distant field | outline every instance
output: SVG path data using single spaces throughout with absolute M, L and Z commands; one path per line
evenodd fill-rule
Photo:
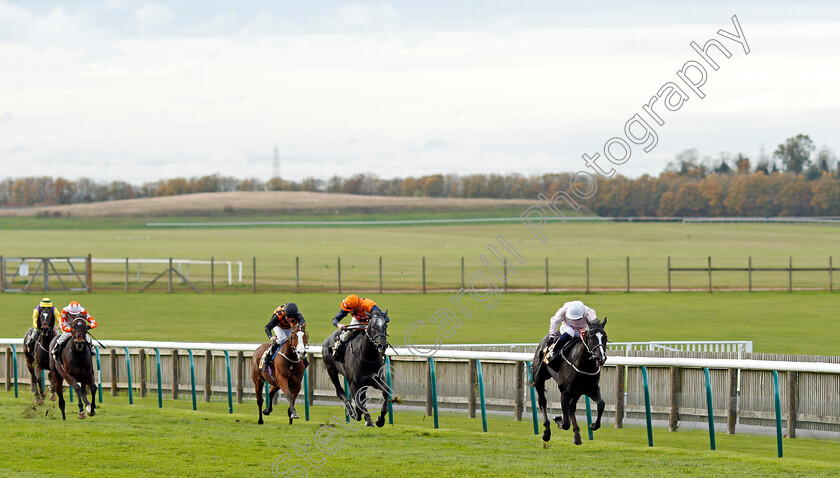
M 487 343 L 538 342 L 548 330 L 548 319 L 565 300 L 582 299 L 608 321 L 607 331 L 612 341 L 689 340 L 753 340 L 755 352 L 825 355 L 837 355 L 840 329 L 837 325 L 840 295 L 823 292 L 762 292 L 758 293 L 729 292 L 725 293 L 655 293 L 537 294 L 519 293 L 503 295 L 500 302 L 491 312 L 468 297 L 462 302 L 473 314 L 452 337 L 442 337 L 429 319 L 439 308 L 451 306 L 451 294 L 370 294 L 384 309 L 390 309 L 390 340 L 396 347 L 406 343 L 405 333 L 410 324 L 421 319 L 425 324 L 416 328 L 409 339 L 414 344 L 433 343 L 440 337 L 443 343 Z M 281 294 L 277 293 L 244 294 L 240 293 L 206 294 L 129 294 L 108 292 L 89 294 L 53 294 L 52 299 L 60 305 L 75 299 L 81 301 L 101 324 L 94 332 L 99 339 L 118 339 L 231 342 L 260 342 L 265 340 L 263 329 L 275 307 L 281 302 L 296 301 L 307 320 L 312 343 L 320 342 L 334 329 L 331 320 L 343 296 L 336 293 Z M 3 294 L 0 298 L 0 337 L 22 337 L 31 323 L 31 312 L 41 295 Z
M 583 289 L 586 284 L 586 257 L 589 261 L 591 288 L 626 288 L 626 256 L 630 258 L 631 288 L 667 288 L 666 259 L 670 256 L 673 267 L 706 267 L 710 255 L 714 266 L 746 267 L 749 255 L 753 257 L 753 267 L 788 267 L 788 257 L 792 255 L 794 267 L 827 267 L 830 255 L 840 259 L 840 229 L 833 225 L 797 224 L 717 224 L 572 222 L 546 224 L 542 230 L 548 240 L 544 244 L 520 223 L 386 227 L 273 227 L 177 229 L 144 227 L 140 222 L 114 227 L 125 219 L 91 219 L 93 226 L 80 228 L 73 218 L 7 218 L 0 221 L 8 221 L 0 238 L 0 255 L 11 256 L 81 256 L 90 253 L 99 258 L 167 258 L 244 261 L 244 282 L 233 288 L 250 289 L 252 256 L 257 258 L 257 280 L 262 290 L 293 290 L 295 283 L 295 257 L 299 257 L 302 290 L 335 290 L 337 286 L 337 261 L 341 257 L 343 289 L 379 290 L 379 256 L 383 262 L 383 285 L 385 290 L 419 290 L 422 282 L 422 257 L 426 262 L 426 279 L 428 288 L 456 288 L 461 286 L 461 258 L 464 258 L 466 280 L 478 271 L 490 272 L 478 258 L 483 255 L 498 263 L 485 249 L 501 234 L 527 260 L 523 266 L 507 256 L 517 270 L 508 276 L 510 287 L 542 290 L 545 286 L 545 259 L 549 261 L 550 287 Z M 124 288 L 125 267 L 97 265 L 94 271 L 95 288 Z M 672 274 L 673 288 L 706 288 L 708 276 L 701 272 Z M 787 271 L 758 273 L 753 275 L 753 287 L 788 287 Z M 795 272 L 794 287 L 828 287 L 829 276 L 824 272 Z M 746 272 L 722 272 L 714 274 L 715 287 L 747 287 Z M 159 266 L 143 267 L 138 281 L 136 266 L 130 266 L 131 290 L 138 290 L 164 268 Z M 193 266 L 190 277 L 209 289 L 209 266 Z M 44 221 L 53 225 L 45 229 L 36 228 L 26 221 Z M 375 218 L 399 218 L 397 214 Z M 501 287 L 503 281 L 492 279 Z
M 840 472 L 840 441 L 799 438 L 784 441 L 784 459 L 776 458 L 775 436 L 717 435 L 717 451 L 709 451 L 707 433 L 702 430 L 672 432 L 656 429 L 653 448 L 648 448 L 643 427 L 616 429 L 608 425 L 595 433 L 595 439 L 577 447 L 571 443 L 571 433 L 555 430 L 550 446 L 545 449 L 529 421 L 517 422 L 492 415 L 488 420 L 489 433 L 482 433 L 480 420 L 445 412 L 440 417 L 441 429 L 433 429 L 431 419 L 415 412 L 396 411 L 394 425 L 385 425 L 384 429 L 346 428 L 340 407 L 313 405 L 309 422 L 301 420 L 291 426 L 281 422 L 286 410 L 282 400 L 264 426 L 255 425 L 253 401 L 237 406 L 231 416 L 222 403 L 200 403 L 198 411 L 190 410 L 188 401 L 164 401 L 164 409 L 157 409 L 157 400 L 135 398 L 135 405 L 128 405 L 125 397 L 106 397 L 96 417 L 80 421 L 72 415 L 65 423 L 56 417 L 57 407 L 52 401 L 33 411 L 30 397 L 15 399 L 7 392 L 0 392 L 0 420 L 5 442 L 0 451 L 0 468 L 5 476 L 147 476 L 282 476 L 299 464 L 311 476 L 417 477 L 440 476 L 556 476 L 572 469 L 575 476 L 608 477 L 664 476 L 731 476 L 754 477 L 781 476 L 837 476 Z M 334 436 L 321 431 L 320 442 L 333 448 L 329 455 L 315 448 L 316 432 L 333 418 Z M 54 447 L 37 445 L 54 442 L 57 436 L 70 441 L 59 460 Z M 307 446 L 311 464 L 307 463 L 295 450 Z M 297 408 L 303 417 L 303 404 Z

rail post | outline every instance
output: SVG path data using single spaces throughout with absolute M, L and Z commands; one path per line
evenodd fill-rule
M 177 349 L 173 349 L 171 353 L 172 359 L 172 383 L 171 387 L 172 397 L 173 400 L 177 400 L 179 393 L 180 370 L 179 359 L 179 353 Z
M 628 255 L 626 258 L 626 292 L 630 292 L 630 259 Z
M 503 257 L 503 278 L 504 292 L 507 293 L 508 285 L 507 267 L 506 262 L 506 257 Z
M 667 283 L 668 291 L 670 294 L 671 290 L 671 259 L 669 255 L 667 258 Z
M 833 273 L 832 256 L 829 256 L 829 266 L 828 270 L 829 274 L 829 292 L 833 292 Z
M 90 253 L 86 256 L 86 288 L 88 293 L 92 293 L 92 257 Z
M 787 386 L 788 384 L 787 395 L 788 402 L 787 411 L 788 415 L 787 430 L 788 437 L 792 439 L 796 437 L 796 432 L 798 408 L 798 395 L 799 389 L 798 376 L 798 372 L 792 371 L 787 371 Z
M 386 384 L 389 392 L 388 401 L 387 408 L 388 406 L 388 416 L 389 424 L 393 426 L 393 407 L 392 398 L 393 391 L 392 387 L 391 366 L 390 358 L 386 354 L 385 360 Z
M 5 385 L 4 390 L 7 391 L 11 390 L 12 386 L 11 376 L 12 374 L 12 354 L 10 346 L 4 351 L 5 355 Z
M 233 408 L 232 379 L 231 368 L 229 352 L 224 350 L 226 370 L 227 389 L 228 405 L 229 413 L 233 414 Z M 307 418 L 308 421 L 308 415 Z
M 155 352 L 156 360 L 156 368 L 157 386 L 158 404 L 159 408 L 162 408 L 163 393 L 162 389 L 161 366 L 160 352 L 158 348 L 154 348 Z
M 71 404 L 74 400 L 73 387 L 68 387 L 69 393 L 69 401 Z
M 168 293 L 172 294 L 173 290 L 173 262 L 172 257 L 169 257 L 168 281 Z
M 779 458 L 783 457 L 782 427 L 780 397 L 778 372 L 774 370 L 772 372 L 774 388 L 774 397 L 777 445 L 777 453 Z
M 4 257 L 0 254 L 0 293 L 5 292 L 5 279 L 6 281 L 5 274 L 5 261 Z
M 464 262 L 464 258 L 462 255 L 461 260 L 461 289 L 465 289 L 465 276 L 464 269 L 465 271 Z
M 641 366 L 641 369 L 643 381 L 643 387 L 645 403 L 645 415 L 647 434 L 649 448 L 653 446 L 652 424 L 649 391 L 647 370 L 646 366 Z
M 547 256 L 545 259 L 545 294 L 549 294 L 549 260 Z
M 244 399 L 244 352 L 238 350 L 236 360 L 236 376 L 237 384 L 236 386 L 237 404 L 242 404 Z
M 344 377 L 344 388 L 345 396 L 347 400 L 344 405 L 346 422 L 349 423 L 350 419 L 350 414 L 349 416 L 350 410 L 349 406 L 351 398 L 349 389 L 349 385 L 346 377 Z
M 309 397 L 309 385 L 308 374 L 306 370 L 304 370 L 303 377 L 303 389 L 304 401 L 305 421 L 309 421 L 309 404 L 310 406 Z
M 616 395 L 615 418 L 615 428 L 623 428 L 624 409 L 625 401 L 625 367 L 620 365 L 616 367 L 616 376 L 615 391 Z
M 195 371 L 194 358 L 192 350 L 188 348 L 188 352 L 190 363 L 190 372 L 191 382 L 192 400 L 193 410 L 197 410 L 196 397 L 196 390 Z
M 727 434 L 735 434 L 737 418 L 738 388 L 738 370 L 734 369 L 729 369 L 728 373 L 729 379 L 729 403 L 727 419 Z
M 670 377 L 670 402 L 669 425 L 669 431 L 677 431 L 679 424 L 679 396 L 681 385 L 681 370 L 677 367 L 669 367 Z
M 210 284 L 211 288 L 211 293 L 215 293 L 214 266 L 214 257 L 211 257 L 210 262 L 211 276 L 211 280 Z
M 141 348 L 138 353 L 140 384 L 140 397 L 145 398 L 147 394 L 147 383 L 146 378 L 147 374 L 146 357 L 145 349 Z
M 711 258 L 712 257 L 708 256 L 708 264 L 707 268 L 708 272 L 708 289 L 709 293 L 712 293 L 713 288 L 712 287 L 712 273 Z
M 426 263 L 425 256 L 423 256 L 422 259 L 422 292 L 426 294 Z
M 585 396 L 585 404 L 587 423 L 588 440 L 592 441 L 594 439 L 593 432 L 591 428 L 592 421 L 591 406 L 590 400 L 589 396 Z
M 532 366 L 531 362 L 526 362 L 526 366 L 528 370 L 530 400 L 534 432 L 535 435 L 539 434 L 539 430 L 537 410 L 535 392 L 533 385 L 531 385 L 533 382 L 533 373 Z
M 94 346 L 97 364 L 97 370 L 98 392 L 99 402 L 101 405 L 103 394 L 102 389 L 101 368 L 101 364 L 99 350 L 97 346 Z
M 468 407 L 468 418 L 475 418 L 476 404 L 476 396 L 478 385 L 476 371 L 475 359 L 469 359 L 469 365 L 468 363 L 469 373 Z
M 515 362 L 516 372 L 515 398 L 514 417 L 515 421 L 522 421 L 522 417 L 524 409 L 524 362 L 520 361 Z
M 127 256 L 125 259 L 125 293 L 129 293 L 129 259 Z
M 590 268 L 589 263 L 590 261 L 588 256 L 586 259 L 586 289 L 585 293 L 588 294 L 590 293 Z
M 792 256 L 789 256 L 789 265 L 788 269 L 789 277 L 789 293 L 792 292 Z
M 337 284 L 338 292 L 340 295 L 341 291 L 341 265 L 340 256 L 338 256 L 337 259 Z
M 299 260 L 299 256 L 296 256 L 295 260 L 296 272 L 296 293 L 300 293 L 300 277 Z
M 748 291 L 752 293 L 752 263 L 751 256 L 749 256 L 748 259 Z
M 480 403 L 481 409 L 482 419 L 482 423 L 483 431 L 487 433 L 487 424 L 486 409 L 485 396 L 483 376 L 482 368 L 480 360 L 476 359 L 475 363 L 476 363 L 477 376 L 479 388 Z
M 12 365 L 14 384 L 14 394 L 15 398 L 19 398 L 18 374 L 18 370 L 16 352 L 16 348 L 14 344 L 10 344 L 11 349 L 12 361 Z
M 434 427 L 435 429 L 439 428 L 438 417 L 438 407 L 437 388 L 437 384 L 435 366 L 435 362 L 433 357 L 429 357 L 428 360 L 431 379 L 431 392 L 432 398 Z
M 256 294 L 257 290 L 256 271 L 256 258 L 257 257 L 253 256 L 252 261 L 252 293 Z
M 379 256 L 379 292 L 381 295 L 383 290 L 382 269 L 382 256 Z
M 707 408 L 710 449 L 714 450 L 716 449 L 715 438 L 715 432 L 713 408 L 712 394 L 709 369 L 705 367 L 703 368 L 705 379 L 705 384 Z
M 129 400 L 129 404 L 133 406 L 133 392 L 131 372 L 130 353 L 128 347 L 124 347 L 126 358 L 126 363 L 127 379 Z
M 117 396 L 118 390 L 118 364 L 116 350 L 112 348 L 110 351 L 111 371 L 111 396 Z
M 205 354 L 205 373 L 204 396 L 204 402 L 210 402 L 212 393 L 213 363 L 212 351 L 206 349 Z

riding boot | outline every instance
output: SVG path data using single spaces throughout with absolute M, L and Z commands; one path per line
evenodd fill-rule
M 572 338 L 572 337 L 564 333 L 557 338 L 552 349 L 547 358 L 547 363 L 550 364 L 557 356 L 561 352 L 563 348 Z
M 35 349 L 35 345 L 36 345 L 40 335 L 40 331 L 36 329 L 30 336 L 29 339 L 26 344 L 26 348 L 30 353 L 34 353 Z
M 265 372 L 269 372 L 271 367 L 272 359 L 276 351 L 277 347 L 277 342 L 273 342 L 267 355 L 264 361 L 263 370 Z
M 344 349 L 344 343 L 340 336 L 336 341 L 333 347 L 332 354 L 335 361 L 343 361 Z

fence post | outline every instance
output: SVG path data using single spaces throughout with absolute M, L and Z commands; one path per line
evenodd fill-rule
M 669 255 L 667 258 L 667 279 L 668 291 L 670 294 L 671 290 L 671 259 Z
M 777 442 L 777 453 L 779 458 L 783 457 L 782 429 L 781 414 L 781 407 L 780 400 L 778 372 L 774 370 L 772 372 L 774 388 L 774 398 Z
M 212 390 L 213 368 L 213 359 L 211 350 L 205 350 L 205 377 L 204 394 L 204 398 L 205 402 L 210 402 L 211 398 Z
M 482 368 L 480 360 L 476 360 L 476 365 L 479 390 L 480 402 L 482 418 L 482 423 L 483 431 L 487 433 L 487 424 L 486 411 L 485 396 L 483 376 Z
M 630 292 L 630 263 L 629 256 L 627 256 L 626 259 L 626 271 L 627 281 L 626 279 L 627 285 L 626 292 Z
M 211 257 L 210 261 L 211 275 L 211 284 L 210 282 L 211 289 L 211 293 L 215 293 L 215 286 L 214 288 L 215 283 L 214 270 L 215 270 L 214 257 Z
M 752 293 L 752 265 L 751 256 L 749 256 L 748 259 L 748 291 Z
M 383 287 L 382 274 L 382 256 L 379 256 L 379 293 L 382 294 Z
M 156 362 L 157 378 L 158 398 L 159 408 L 162 408 L 162 396 L 163 398 L 162 389 L 161 365 L 159 348 L 155 348 Z
M 147 371 L 146 356 L 145 349 L 140 348 L 139 353 L 138 352 L 139 362 L 140 388 L 140 397 L 144 399 L 147 395 L 147 380 L 146 375 Z
M 469 371 L 469 379 L 468 402 L 468 418 L 475 418 L 476 404 L 476 392 L 478 385 L 476 371 L 475 359 L 470 359 L 468 363 Z
M 128 347 L 124 347 L 126 358 L 127 382 L 129 398 L 129 404 L 133 406 L 133 393 L 131 373 L 130 353 L 129 352 Z
M 177 349 L 173 349 L 171 353 L 172 357 L 172 383 L 171 387 L 172 395 L 173 400 L 177 400 L 179 392 L 179 354 Z
M 253 256 L 252 263 L 252 293 L 256 293 L 257 292 L 256 271 L 256 258 L 257 257 Z
M 14 382 L 14 393 L 16 399 L 19 395 L 18 386 L 18 371 L 16 351 L 16 347 L 13 345 L 11 345 L 12 361 L 12 367 Z
M 227 388 L 228 403 L 229 413 L 233 414 L 233 409 L 232 405 L 233 400 L 232 391 L 232 381 L 230 359 L 228 351 L 224 351 L 225 357 Z M 307 421 L 308 419 L 308 413 L 307 415 Z
M 589 261 L 589 257 L 587 257 L 586 260 L 586 291 L 585 291 L 588 295 L 590 292 L 590 272 Z
M 118 365 L 116 351 L 113 347 L 110 351 L 111 365 L 111 396 L 117 396 L 118 388 Z
M 506 257 L 503 257 L 503 276 L 504 292 L 507 293 L 507 286 L 508 288 L 507 279 L 507 274 Z
M 798 408 L 798 393 L 799 389 L 798 376 L 798 372 L 788 370 L 787 375 L 788 388 L 787 392 L 788 404 L 787 410 L 788 414 L 787 433 L 789 438 L 796 438 L 796 432 Z
M 96 357 L 97 366 L 98 394 L 99 402 L 101 405 L 103 394 L 102 388 L 101 371 L 101 364 L 99 350 L 98 346 L 94 346 L 95 353 Z
M 431 390 L 433 409 L 434 428 L 436 429 L 439 428 L 438 415 L 437 381 L 436 379 L 435 362 L 433 356 L 428 358 L 431 380 Z
M 392 382 L 391 371 L 392 369 L 390 359 L 386 354 L 385 359 L 386 385 L 389 393 L 387 398 L 389 403 L 387 404 L 388 410 L 388 416 L 389 424 L 393 426 L 393 395 Z
M 244 369 L 244 351 L 238 351 L 236 361 L 236 377 L 237 382 L 236 386 L 237 404 L 242 404 L 244 399 L 244 385 L 243 381 Z
M 337 261 L 337 282 L 338 292 L 340 295 L 341 291 L 341 265 L 340 256 L 338 256 Z
M 168 280 L 168 293 L 172 294 L 173 290 L 173 261 L 171 256 L 169 259 Z
M 616 395 L 615 416 L 615 428 L 623 428 L 623 423 L 625 403 L 625 367 L 620 365 L 616 367 L 616 376 L 615 391 Z
M 426 416 L 432 416 L 432 382 L 431 367 L 427 365 L 426 370 L 426 393 L 425 408 Z
M 5 391 L 9 391 L 11 389 L 12 357 L 11 346 L 8 346 L 5 351 L 6 360 L 5 377 L 5 388 L 4 386 Z
M 296 270 L 296 293 L 300 293 L 300 283 L 299 262 L 299 256 L 296 256 L 295 260 Z
M 592 422 L 591 405 L 589 396 L 585 396 L 585 404 L 587 423 L 588 440 L 592 441 L 594 438 L 593 431 L 591 428 Z
M 792 256 L 789 256 L 789 266 L 788 270 L 789 274 L 789 292 L 792 292 Z
M 464 258 L 462 255 L 461 260 L 461 289 L 463 289 L 465 288 L 464 269 L 465 269 L 464 264 Z
M 677 367 L 670 367 L 670 402 L 669 425 L 669 431 L 673 432 L 678 430 L 679 422 L 679 395 L 681 387 L 681 369 Z
M 129 259 L 130 258 L 126 257 L 125 262 L 125 292 L 128 293 L 129 291 Z
M 704 367 L 705 382 L 707 407 L 709 435 L 710 437 L 710 450 L 716 450 L 715 439 L 714 417 L 713 412 L 713 405 L 711 387 L 709 369 Z
M 738 371 L 735 369 L 729 369 L 729 404 L 727 420 L 727 434 L 735 434 L 737 418 L 738 386 Z
M 425 256 L 423 256 L 422 259 L 422 292 L 426 294 L 426 265 Z
M 192 398 L 193 410 L 197 410 L 196 403 L 196 390 L 195 373 L 194 358 L 192 350 L 188 348 L 188 352 L 190 363 L 190 370 L 191 384 Z
M 311 357 L 311 361 L 306 371 L 309 375 L 310 390 L 309 391 L 309 400 L 312 405 L 315 401 L 315 394 L 314 392 L 316 384 L 317 368 L 317 360 L 315 357 Z
M 86 288 L 88 293 L 92 293 L 92 257 L 90 253 L 86 256 Z
M 310 397 L 309 390 L 310 388 L 308 379 L 309 375 L 306 370 L 304 370 L 303 377 L 303 381 L 302 388 L 304 400 L 305 421 L 309 421 L 310 415 L 310 409 L 309 411 L 310 403 Z
M 547 256 L 545 259 L 545 293 L 548 294 L 549 292 L 549 260 Z
M 514 363 L 516 367 L 515 404 L 514 417 L 515 421 L 522 421 L 522 416 L 524 409 L 524 362 L 518 361 Z
M 829 256 L 829 292 L 833 292 L 833 273 L 832 256 Z M 1 292 L 3 290 L 1 289 L 0 289 Z M 1 285 L 0 288 L 2 287 Z
M 535 435 L 539 434 L 539 424 L 538 420 L 536 400 L 534 387 L 529 384 L 533 383 L 533 371 L 531 362 L 526 362 L 525 365 L 528 370 L 530 402 L 531 406 L 533 425 Z
M 653 447 L 653 439 L 652 430 L 651 415 L 650 402 L 648 380 L 647 371 L 646 366 L 641 366 L 641 369 L 643 381 L 643 387 L 645 403 L 645 409 L 646 423 L 648 443 L 649 447 Z
M 708 256 L 708 285 L 709 293 L 712 293 L 712 273 L 711 258 L 712 257 Z
M 0 293 L 5 292 L 5 261 L 4 256 L 0 255 Z

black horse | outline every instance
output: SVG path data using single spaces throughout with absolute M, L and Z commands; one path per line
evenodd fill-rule
M 597 419 L 590 426 L 590 430 L 598 430 L 605 404 L 601 396 L 599 384 L 601 366 L 605 363 L 607 336 L 603 329 L 607 321 L 605 317 L 604 322 L 591 324 L 589 330 L 581 332 L 581 339 L 569 343 L 564 349 L 559 351 L 552 362 L 547 366 L 543 362 L 543 351 L 549 339 L 548 335 L 542 339 L 536 351 L 532 368 L 534 387 L 538 395 L 538 404 L 544 418 L 544 430 L 542 438 L 547 443 L 551 437 L 550 424 L 546 408 L 545 381 L 552 378 L 557 382 L 561 395 L 562 417 L 558 416 L 553 419 L 561 429 L 568 430 L 572 425 L 574 433 L 574 443 L 580 446 L 582 442 L 575 414 L 577 402 L 583 394 L 597 402 Z
M 92 351 L 87 339 L 88 323 L 84 318 L 76 317 L 71 322 L 72 343 L 66 343 L 62 350 L 58 361 L 50 353 L 50 378 L 54 392 L 58 394 L 59 406 L 62 413 L 62 419 L 66 419 L 65 412 L 65 402 L 63 394 L 63 385 L 64 379 L 76 391 L 78 398 L 79 411 L 78 418 L 83 420 L 87 415 L 95 417 L 95 397 L 97 389 L 92 362 Z M 87 400 L 86 390 L 90 390 L 91 400 Z M 58 340 L 56 337 L 50 347 Z
M 347 349 L 344 354 L 344 362 L 336 361 L 332 354 L 332 345 L 342 331 L 338 329 L 324 341 L 322 351 L 325 366 L 331 380 L 335 386 L 338 398 L 344 402 L 349 414 L 358 421 L 364 416 L 366 426 L 374 426 L 366 406 L 368 388 L 382 390 L 383 400 L 380 415 L 376 421 L 376 427 L 383 427 L 389 396 L 389 390 L 383 379 L 385 362 L 384 357 L 385 351 L 388 346 L 387 335 L 387 311 L 383 314 L 375 310 L 362 334 L 358 332 L 344 345 Z M 339 380 L 339 373 L 347 379 L 349 389 L 349 398 Z
M 30 328 L 24 337 L 24 343 L 28 344 L 32 335 L 39 331 L 38 339 L 32 343 L 32 346 L 25 349 L 25 354 L 27 366 L 31 376 L 31 389 L 35 396 L 36 404 L 41 405 L 45 396 L 45 386 L 41 379 L 42 375 L 42 371 L 50 369 L 50 357 L 49 348 L 51 342 L 56 335 L 53 325 L 54 319 L 50 319 L 45 312 L 38 317 L 38 329 Z M 55 393 L 51 386 L 51 399 L 55 401 Z

